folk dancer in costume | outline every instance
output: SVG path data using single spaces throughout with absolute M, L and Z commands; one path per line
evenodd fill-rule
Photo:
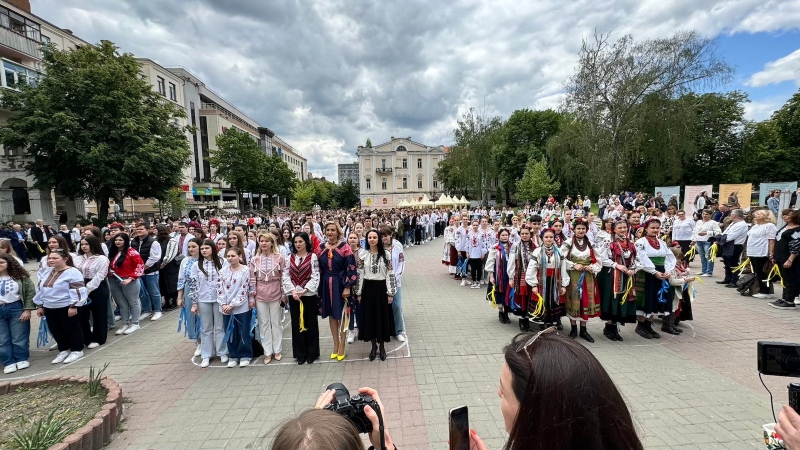
M 509 288 L 514 290 L 512 306 L 514 313 L 520 316 L 519 323 L 519 328 L 521 332 L 531 332 L 529 322 L 529 313 L 533 311 L 532 307 L 534 304 L 531 300 L 531 290 L 529 285 L 525 281 L 525 275 L 533 252 L 536 248 L 531 239 L 531 229 L 525 224 L 520 230 L 520 242 L 512 246 L 508 264 Z
M 598 233 L 598 239 L 596 248 L 602 259 L 603 268 L 598 276 L 598 284 L 601 296 L 601 309 L 600 316 L 606 323 L 603 334 L 612 341 L 623 341 L 618 331 L 618 324 L 632 323 L 637 321 L 636 308 L 635 275 L 636 271 L 636 250 L 634 242 L 629 239 L 627 222 L 620 217 L 615 220 L 608 219 L 604 220 L 604 227 L 611 228 L 608 223 L 613 222 L 613 235 L 605 239 L 608 233 L 604 230 Z
M 455 243 L 454 245 L 459 256 L 457 263 L 467 260 L 466 250 L 465 252 L 469 220 L 466 215 L 461 218 L 461 224 L 455 229 Z M 467 278 L 465 273 L 460 273 L 461 269 L 457 269 L 455 280 L 461 280 L 461 286 L 467 286 Z M 460 216 L 456 216 L 457 220 Z
M 487 250 L 493 248 L 494 243 L 496 240 L 495 234 L 493 229 L 489 226 L 487 217 L 484 216 L 481 220 L 480 225 L 479 233 L 487 249 Z M 487 284 L 488 274 L 484 271 L 480 280 L 480 285 Z
M 456 218 L 450 218 L 448 226 L 444 228 L 444 244 L 442 258 L 442 263 L 448 267 L 448 271 L 451 276 L 455 276 L 458 259 L 458 252 L 455 247 L 456 239 Z
M 209 232 L 208 239 L 216 244 L 220 239 L 224 237 L 224 235 L 220 233 L 220 222 L 217 218 L 212 218 L 209 222 Z
M 541 230 L 543 218 L 539 215 L 532 215 L 529 220 L 529 225 L 531 233 L 531 241 L 535 249 L 542 245 Z
M 672 310 L 673 294 L 669 284 L 670 277 L 676 266 L 676 259 L 666 243 L 659 239 L 660 222 L 656 219 L 644 223 L 645 236 L 635 240 L 637 269 L 643 273 L 635 279 L 635 284 L 637 303 L 637 324 L 636 332 L 645 339 L 660 338 L 660 336 L 652 327 L 653 318 L 657 316 L 669 316 Z
M 489 274 L 489 282 L 493 289 L 488 296 L 489 299 L 493 299 L 493 306 L 497 306 L 499 310 L 499 321 L 504 324 L 511 323 L 508 314 L 511 309 L 510 289 L 509 261 L 512 246 L 509 240 L 510 233 L 507 228 L 501 228 L 498 234 L 498 244 L 488 252 L 485 269 Z
M 572 223 L 573 237 L 564 243 L 561 250 L 570 279 L 570 283 L 567 287 L 567 315 L 570 321 L 571 327 L 570 337 L 575 339 L 578 335 L 590 343 L 595 341 L 587 331 L 586 323 L 589 319 L 600 316 L 600 297 L 596 277 L 602 267 L 601 260 L 595 252 L 586 236 L 588 229 L 588 223 L 582 218 L 578 218 Z M 580 321 L 580 332 L 578 332 L 578 321 Z
M 637 212 L 632 212 L 629 217 L 628 222 L 628 230 L 630 239 L 634 241 L 644 236 L 645 228 L 641 223 L 641 213 Z M 659 233 L 660 235 L 660 228 Z
M 358 267 L 358 281 L 356 293 L 361 310 L 359 333 L 358 339 L 365 342 L 371 342 L 372 348 L 369 357 L 370 361 L 374 360 L 378 352 L 381 360 L 385 361 L 387 356 L 384 344 L 390 341 L 390 337 L 397 336 L 392 304 L 397 287 L 395 275 L 392 264 L 392 256 L 390 251 L 385 250 L 384 245 L 377 230 L 370 230 L 367 234 L 368 250 L 359 250 L 357 261 Z
M 466 235 L 466 243 L 465 250 L 469 259 L 470 274 L 472 280 L 470 288 L 475 289 L 480 288 L 480 283 L 482 276 L 483 266 L 487 257 L 488 249 L 487 243 L 483 239 L 479 229 L 478 220 L 472 220 L 472 226 Z
M 564 297 L 570 280 L 561 254 L 554 240 L 555 234 L 554 230 L 548 228 L 542 231 L 542 246 L 535 249 L 532 253 L 525 276 L 525 281 L 531 288 L 532 298 L 536 305 L 530 319 L 539 324 L 540 331 L 555 324 L 558 330 L 564 329 L 560 318 L 566 315 Z
M 564 220 L 559 217 L 553 214 L 550 219 L 548 224 L 548 228 L 552 229 L 554 234 L 554 242 L 557 247 L 561 248 L 561 247 L 567 239 L 567 238 L 563 232 L 564 224 Z
M 334 343 L 334 347 L 330 359 L 341 361 L 346 357 L 345 353 L 347 326 L 342 326 L 342 322 L 348 322 L 349 307 L 348 303 L 351 296 L 351 287 L 355 286 L 358 280 L 356 259 L 347 243 L 342 240 L 342 232 L 338 223 L 331 221 L 325 224 L 326 243 L 317 253 L 320 269 L 321 278 L 320 287 L 321 314 L 322 318 L 329 318 L 329 323 Z
M 662 323 L 662 331 L 671 334 L 679 334 L 684 331 L 676 326 L 681 321 L 693 320 L 692 303 L 694 296 L 693 283 L 698 277 L 692 276 L 679 243 L 673 241 L 673 245 L 670 249 L 675 256 L 676 260 L 676 267 L 670 278 L 670 283 L 674 291 L 674 296 L 675 300 L 673 304 L 673 314 L 664 317 Z

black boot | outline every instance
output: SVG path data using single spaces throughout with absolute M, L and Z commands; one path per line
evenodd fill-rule
M 613 328 L 613 332 L 614 334 L 615 340 L 622 342 L 623 340 L 623 339 L 619 333 L 618 330 L 619 329 L 617 324 L 612 324 Z
M 613 341 L 617 341 L 614 335 L 615 327 L 614 325 L 610 324 L 606 324 L 603 331 L 604 336 L 609 339 Z
M 499 321 L 501 324 L 504 323 L 503 315 L 503 311 L 501 309 L 498 313 Z
M 678 335 L 683 331 L 674 327 L 672 321 L 674 316 L 670 315 L 671 316 L 664 316 L 662 319 L 662 326 L 661 331 L 672 335 Z
M 518 320 L 519 324 L 519 328 L 521 332 L 528 332 L 530 331 L 530 327 L 527 318 L 521 318 L 519 319 Z
M 387 354 L 385 350 L 384 344 L 382 341 L 380 344 L 379 356 L 381 360 L 381 361 L 385 361 L 387 357 Z
M 509 317 L 508 312 L 504 311 L 503 314 L 503 323 L 506 324 L 510 324 L 511 322 L 510 318 Z
M 588 332 L 586 326 L 581 326 L 579 335 L 588 342 L 593 343 L 595 342 L 593 338 Z
M 647 329 L 647 321 L 643 321 L 645 322 L 638 322 L 635 331 L 637 334 L 646 339 L 651 339 L 652 337 Z
M 571 326 L 571 330 L 569 334 L 569 337 L 573 339 L 578 336 L 578 328 L 577 324 L 572 324 Z
M 377 349 L 376 340 L 372 340 L 372 347 L 371 351 L 369 355 L 369 360 L 373 362 L 376 357 L 377 353 Z
M 560 317 L 556 323 L 556 326 L 557 330 L 564 330 L 563 325 L 561 321 L 561 319 Z
M 651 321 L 646 321 L 647 330 L 651 337 L 655 339 L 658 339 L 662 336 L 654 330 L 653 330 Z

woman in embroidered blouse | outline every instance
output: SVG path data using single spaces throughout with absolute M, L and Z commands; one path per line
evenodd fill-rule
M 258 237 L 258 249 L 256 254 L 250 261 L 249 268 L 250 272 L 251 298 L 255 300 L 258 318 L 259 334 L 264 352 L 264 364 L 270 363 L 274 354 L 275 361 L 280 361 L 282 357 L 282 343 L 283 335 L 281 323 L 283 316 L 282 300 L 284 300 L 282 289 L 282 277 L 286 260 L 279 252 L 275 236 L 270 232 L 261 232 Z
M 709 252 L 711 247 L 717 236 L 722 234 L 719 223 L 713 220 L 711 211 L 707 210 L 700 211 L 701 219 L 697 221 L 692 235 L 692 245 L 696 246 L 697 251 L 701 258 L 701 272 L 699 276 L 704 277 L 709 277 L 713 275 L 714 265 L 714 261 L 710 256 Z
M 369 355 L 370 362 L 374 360 L 378 351 L 379 342 L 379 356 L 382 361 L 386 360 L 385 342 L 389 342 L 391 336 L 396 336 L 394 317 L 391 304 L 396 290 L 396 280 L 392 265 L 391 254 L 385 250 L 378 231 L 369 230 L 366 237 L 369 250 L 360 250 L 358 256 L 358 285 L 356 293 L 361 310 L 361 321 L 359 331 L 359 340 L 372 343 L 372 349 Z
M 613 223 L 613 235 L 610 240 L 598 239 L 596 247 L 598 254 L 601 255 L 603 268 L 598 276 L 598 284 L 601 297 L 601 309 L 600 316 L 606 323 L 603 334 L 612 341 L 622 341 L 623 339 L 619 334 L 617 324 L 632 323 L 636 321 L 636 294 L 634 288 L 634 280 L 636 269 L 636 251 L 634 242 L 629 239 L 628 227 L 625 219 L 619 218 Z
M 287 257 L 293 253 L 292 231 L 289 226 L 284 226 L 281 230 L 282 235 L 284 244 L 286 251 L 281 253 L 286 255 Z
M 227 368 L 240 367 L 247 367 L 253 356 L 252 339 L 250 335 L 252 320 L 252 310 L 255 305 L 255 299 L 250 297 L 250 272 L 247 267 L 241 263 L 245 256 L 241 248 L 233 247 L 227 250 L 226 257 L 228 265 L 220 270 L 217 285 L 217 300 L 220 310 L 223 315 L 223 323 L 229 356 Z
M 139 298 L 140 282 L 139 278 L 144 274 L 144 264 L 139 253 L 130 246 L 130 239 L 127 233 L 118 233 L 112 240 L 112 245 L 109 251 L 109 270 L 107 279 L 110 291 L 115 301 L 120 308 L 123 325 L 116 331 L 116 335 L 129 335 L 140 329 L 139 324 L 139 319 L 141 311 L 141 306 Z
M 9 374 L 29 367 L 29 343 L 31 310 L 36 309 L 33 300 L 35 292 L 35 287 L 28 273 L 20 263 L 12 256 L 8 254 L 0 253 L 0 321 L 2 325 L 0 329 L 0 359 L 0 365 L 4 366 L 4 373 Z
M 334 348 L 330 359 L 344 360 L 345 356 L 346 337 L 347 327 L 343 327 L 341 321 L 347 321 L 349 310 L 348 304 L 351 296 L 351 289 L 358 281 L 356 259 L 347 243 L 342 240 L 342 231 L 337 222 L 328 222 L 325 226 L 325 233 L 328 240 L 322 249 L 317 252 L 320 268 L 320 286 L 321 316 L 328 319 L 334 343 Z
M 660 336 L 652 327 L 653 318 L 657 316 L 669 316 L 672 310 L 673 293 L 669 285 L 670 274 L 675 270 L 676 260 L 668 245 L 659 239 L 660 221 L 656 219 L 645 222 L 643 228 L 645 236 L 635 241 L 637 266 L 637 270 L 643 272 L 635 280 L 638 325 L 635 332 L 645 339 L 660 338 Z
M 493 307 L 495 303 L 499 310 L 498 316 L 499 322 L 504 324 L 511 323 L 508 314 L 511 310 L 511 305 L 509 281 L 509 260 L 511 257 L 510 231 L 506 228 L 502 228 L 498 233 L 498 244 L 488 252 L 487 260 L 485 266 L 485 270 L 489 272 L 489 282 L 495 292 L 488 295 L 493 296 Z
M 319 286 L 320 278 L 319 266 L 317 256 L 313 251 L 311 242 L 307 233 L 299 232 L 293 236 L 293 252 L 287 259 L 282 276 L 283 290 L 290 305 L 292 333 L 292 345 L 293 355 L 299 365 L 307 363 L 312 364 L 320 355 L 318 313 L 318 301 L 317 290 Z
M 100 241 L 93 234 L 81 238 L 78 248 L 78 254 L 74 259 L 75 267 L 82 272 L 89 300 L 86 305 L 79 308 L 79 316 L 84 342 L 88 349 L 92 349 L 104 344 L 107 339 L 107 320 L 109 288 L 106 279 L 108 272 L 109 261 L 103 252 Z M 92 320 L 94 326 L 90 326 L 90 315 Z
M 229 362 L 228 349 L 225 342 L 225 329 L 223 325 L 223 315 L 217 303 L 217 283 L 222 267 L 222 263 L 216 252 L 216 248 L 212 240 L 205 239 L 199 247 L 200 255 L 196 263 L 191 266 L 190 279 L 190 289 L 189 296 L 192 302 L 191 312 L 200 317 L 201 327 L 199 338 L 201 346 L 201 368 L 207 368 L 213 355 L 218 356 L 223 364 Z
M 529 317 L 529 313 L 532 309 L 531 294 L 530 286 L 525 281 L 525 276 L 530 260 L 532 252 L 536 247 L 532 240 L 531 236 L 532 232 L 529 226 L 526 224 L 521 226 L 519 231 L 520 241 L 512 247 L 508 266 L 509 288 L 514 290 L 514 294 L 512 308 L 515 314 L 520 316 L 519 323 L 520 332 L 530 332 Z
M 539 324 L 540 331 L 555 325 L 559 329 L 564 329 L 560 319 L 566 314 L 564 296 L 566 292 L 566 287 L 570 281 L 561 253 L 555 243 L 555 230 L 548 228 L 541 232 L 542 246 L 533 251 L 525 276 L 526 283 L 531 287 L 532 299 L 536 304 L 534 312 L 530 314 L 530 319 Z
M 44 257 L 40 260 L 38 269 L 37 270 L 37 275 L 39 275 L 46 269 L 48 264 L 48 260 L 46 257 L 51 251 L 59 249 L 63 250 L 69 254 L 71 258 L 74 258 L 75 254 L 71 253 L 68 244 L 66 240 L 63 236 L 59 235 L 53 235 L 48 239 L 47 244 L 46 252 Z
M 588 228 L 588 222 L 582 218 L 576 218 L 573 224 L 573 237 L 565 243 L 561 249 L 570 280 L 567 290 L 567 315 L 570 321 L 571 327 L 570 337 L 575 339 L 578 335 L 589 342 L 594 342 L 586 327 L 587 320 L 600 315 L 600 296 L 595 276 L 601 271 L 601 259 L 595 252 L 586 236 Z M 580 320 L 580 333 L 577 325 Z
M 193 238 L 187 245 L 187 255 L 181 261 L 178 273 L 176 305 L 184 310 L 182 316 L 186 318 L 183 324 L 185 336 L 196 342 L 196 349 L 193 357 L 200 357 L 202 353 L 199 338 L 199 334 L 197 317 L 191 310 L 196 292 L 190 286 L 193 281 L 191 274 L 192 268 L 196 267 L 200 252 L 200 246 L 203 241 L 198 238 Z
M 240 249 L 243 257 L 239 264 L 246 265 L 249 260 L 251 255 L 245 246 L 247 244 L 242 233 L 230 231 L 226 239 L 226 250 L 220 252 L 219 256 L 223 261 L 223 265 L 227 265 L 227 250 L 236 247 Z
M 220 223 L 218 219 L 211 219 L 208 226 L 209 228 L 208 239 L 216 244 L 223 236 L 220 232 Z
M 37 307 L 37 316 L 46 318 L 50 332 L 56 341 L 60 353 L 52 362 L 53 364 L 74 362 L 83 356 L 83 340 L 78 315 L 78 308 L 84 305 L 87 300 L 87 293 L 81 272 L 75 268 L 71 256 L 67 251 L 61 249 L 51 250 L 47 257 L 49 265 L 43 271 L 39 280 L 36 294 L 33 300 Z
M 347 343 L 353 343 L 357 337 L 358 333 L 358 323 L 360 319 L 360 311 L 358 302 L 351 302 L 351 316 L 349 326 L 349 330 L 347 338 Z M 360 238 L 356 231 L 350 231 L 347 236 L 347 242 L 356 258 L 357 260 L 360 248 Z

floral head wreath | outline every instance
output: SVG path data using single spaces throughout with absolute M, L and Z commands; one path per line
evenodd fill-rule
M 196 221 L 191 221 L 188 223 L 188 227 L 193 227 L 196 229 L 200 229 L 201 227 L 201 225 Z
M 648 228 L 651 223 L 659 223 L 657 224 L 661 225 L 661 221 L 657 218 L 650 218 L 644 222 L 642 226 L 646 229 L 647 228 Z
M 122 224 L 119 222 L 114 222 L 109 225 L 109 228 L 124 228 Z
M 557 222 L 561 222 L 563 226 L 564 222 L 564 219 L 556 215 L 553 216 L 551 216 L 548 222 L 548 229 L 552 229 L 553 224 Z
M 612 229 L 616 228 L 617 225 L 621 223 L 623 223 L 627 226 L 629 226 L 629 221 L 624 217 L 620 217 L 622 216 L 615 218 L 612 222 Z
M 548 226 L 547 228 L 542 229 L 540 233 L 540 237 L 544 237 L 542 236 L 547 232 L 551 232 L 555 237 L 556 232 L 555 231 L 552 227 Z
M 211 225 L 215 225 L 217 228 L 218 230 L 220 227 L 220 222 L 218 219 L 214 218 L 209 221 L 209 226 Z
M 572 227 L 574 228 L 579 225 L 583 225 L 587 227 L 588 230 L 589 225 L 589 221 L 584 218 L 579 216 L 575 218 L 572 222 Z

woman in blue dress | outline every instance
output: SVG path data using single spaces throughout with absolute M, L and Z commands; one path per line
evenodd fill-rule
M 178 275 L 177 290 L 177 304 L 182 310 L 179 320 L 179 332 L 183 328 L 185 336 L 196 342 L 195 357 L 200 356 L 200 348 L 197 322 L 197 317 L 191 312 L 191 308 L 193 301 L 194 290 L 190 285 L 193 281 L 191 274 L 191 269 L 196 263 L 199 257 L 199 250 L 202 240 L 198 238 L 193 238 L 187 245 L 187 255 L 181 261 Z
M 320 277 L 319 296 L 321 304 L 320 313 L 323 318 L 328 318 L 334 342 L 334 348 L 331 354 L 331 359 L 342 361 L 345 357 L 346 334 L 348 330 L 350 309 L 349 302 L 352 297 L 351 288 L 356 285 L 358 278 L 355 257 L 349 245 L 343 240 L 342 231 L 338 223 L 330 221 L 325 224 L 324 231 L 328 241 L 318 251 L 318 258 L 320 270 Z

